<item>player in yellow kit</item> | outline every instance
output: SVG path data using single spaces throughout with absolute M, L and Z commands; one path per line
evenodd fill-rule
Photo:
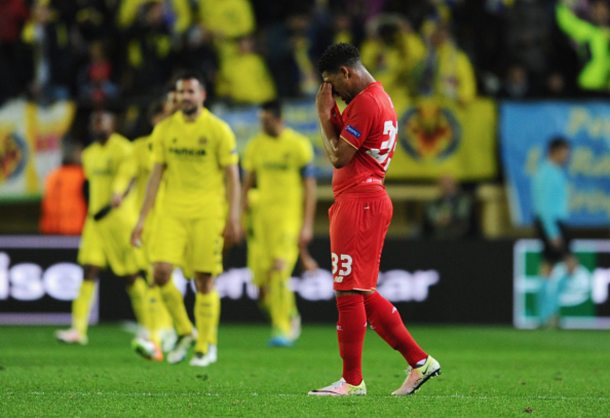
M 305 250 L 313 235 L 313 224 L 316 202 L 316 184 L 313 168 L 313 147 L 308 139 L 283 124 L 280 102 L 273 101 L 264 104 L 260 115 L 262 132 L 250 141 L 244 153 L 242 166 L 245 171 L 243 194 L 243 211 L 250 210 L 252 237 L 255 242 L 254 248 L 249 250 L 249 267 L 253 270 L 254 282 L 259 288 L 260 305 L 269 314 L 272 324 L 272 336 L 269 346 L 290 346 L 298 336 L 292 324 L 300 321 L 293 293 L 288 284 L 301 248 Z M 252 194 L 255 184 L 257 192 Z
M 155 203 L 159 186 L 162 181 L 166 182 L 165 193 L 160 197 L 157 229 L 155 233 L 151 260 L 154 264 L 154 281 L 159 288 L 164 302 L 174 321 L 179 337 L 175 348 L 168 354 L 168 361 L 173 364 L 184 360 L 188 349 L 196 339 L 195 354 L 189 364 L 196 366 L 206 366 L 217 360 L 217 331 L 220 312 L 220 299 L 214 287 L 214 277 L 222 271 L 222 258 L 223 238 L 233 242 L 240 240 L 239 205 L 240 187 L 235 138 L 229 126 L 202 106 L 206 96 L 203 79 L 195 72 L 185 73 L 178 77 L 176 85 L 180 110 L 157 125 L 152 134 L 154 163 L 150 176 L 140 217 L 132 235 L 132 244 L 137 245 L 141 243 L 148 213 Z M 196 331 L 188 317 L 182 296 L 171 280 L 171 274 L 174 266 L 183 262 L 193 269 L 197 290 L 195 308 Z M 228 199 L 228 218 L 224 209 Z M 185 259 L 185 250 L 189 247 L 189 257 Z
M 136 337 L 132 342 L 132 346 L 137 353 L 150 360 L 163 361 L 163 351 L 169 351 L 168 344 L 173 348 L 175 341 L 175 334 L 173 330 L 173 322 L 163 303 L 158 287 L 154 286 L 153 280 L 153 271 L 151 261 L 153 239 L 157 218 L 154 206 L 146 220 L 145 224 L 142 249 L 148 266 L 149 285 L 148 298 L 148 334 Z M 135 182 L 134 187 L 134 192 L 136 196 L 137 207 L 141 209 L 144 199 L 148 180 L 153 164 L 152 152 L 153 148 L 152 136 L 148 135 L 134 140 L 133 145 L 134 151 L 132 157 L 132 174 Z M 153 127 L 173 113 L 167 114 L 167 104 L 171 99 L 169 92 L 165 101 L 154 102 L 149 109 L 149 120 Z M 157 195 L 162 196 L 164 188 L 162 184 Z
M 92 115 L 90 129 L 95 141 L 83 151 L 82 159 L 85 175 L 89 183 L 89 199 L 88 214 L 84 227 L 77 261 L 84 267 L 84 279 L 78 295 L 72 304 L 73 325 L 69 330 L 58 330 L 55 335 L 62 342 L 86 344 L 89 312 L 95 289 L 95 282 L 100 270 L 109 266 L 117 276 L 124 277 L 127 283 L 127 288 L 138 323 L 145 326 L 147 310 L 146 304 L 147 284 L 139 273 L 145 266 L 141 251 L 130 246 L 129 232 L 135 224 L 137 215 L 133 193 L 127 193 L 131 182 L 129 166 L 133 145 L 125 138 L 114 132 L 115 120 L 112 114 L 105 112 L 97 112 Z M 96 221 L 93 216 L 109 205 L 113 208 L 102 218 Z

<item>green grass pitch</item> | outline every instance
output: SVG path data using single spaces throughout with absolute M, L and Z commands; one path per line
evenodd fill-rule
M 89 345 L 85 347 L 61 345 L 53 340 L 53 327 L 0 327 L 0 417 L 241 417 L 520 417 L 610 417 L 610 336 L 607 332 L 545 331 L 518 331 L 505 327 L 434 327 L 412 326 L 410 330 L 422 347 L 439 360 L 444 374 L 428 382 L 412 397 L 389 397 L 403 381 L 405 364 L 401 356 L 392 350 L 371 330 L 367 332 L 363 360 L 363 370 L 368 390 L 368 396 L 349 398 L 307 397 L 308 390 L 327 385 L 341 377 L 341 366 L 334 327 L 330 324 L 305 327 L 297 345 L 290 349 L 267 349 L 268 327 L 256 325 L 220 325 L 219 362 L 207 368 L 191 368 L 187 362 L 176 365 L 144 361 L 129 349 L 131 336 L 116 325 L 101 325 L 90 329 Z

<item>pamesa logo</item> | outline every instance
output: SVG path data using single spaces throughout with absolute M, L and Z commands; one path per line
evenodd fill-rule
M 411 108 L 404 113 L 399 124 L 399 139 L 402 146 L 412 158 L 419 160 L 443 160 L 452 155 L 457 149 L 461 139 L 461 128 L 452 110 L 443 106 L 431 99 L 421 101 L 416 107 Z

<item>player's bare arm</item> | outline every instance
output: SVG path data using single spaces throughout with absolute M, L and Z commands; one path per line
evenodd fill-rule
M 165 168 L 164 164 L 155 163 L 152 169 L 147 183 L 143 206 L 137 223 L 131 237 L 131 243 L 133 246 L 140 247 L 144 225 L 147 215 L 154 205 L 157 194 Z
M 345 141 L 340 139 L 337 132 L 336 133 L 331 120 L 331 112 L 335 104 L 335 100 L 333 96 L 333 87 L 331 83 L 325 82 L 320 86 L 316 99 L 316 106 L 320 123 L 321 134 L 325 151 L 328 156 L 331 163 L 335 168 L 341 168 L 345 166 L 351 161 L 357 150 L 357 149 Z
M 225 167 L 225 178 L 229 208 L 229 212 L 226 226 L 223 235 L 227 243 L 231 244 L 240 242 L 243 234 L 240 222 L 240 195 L 241 191 L 238 167 L 236 163 Z
M 242 189 L 241 200 L 241 214 L 243 215 L 249 209 L 248 192 L 249 190 L 254 187 L 256 180 L 256 173 L 251 171 L 244 171 L 244 176 Z
M 299 246 L 304 247 L 308 245 L 313 238 L 313 228 L 316 206 L 317 201 L 316 194 L 316 188 L 317 186 L 315 177 L 308 177 L 303 179 L 304 193 L 304 201 L 303 224 L 299 239 Z

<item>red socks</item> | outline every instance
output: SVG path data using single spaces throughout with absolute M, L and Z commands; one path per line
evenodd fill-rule
M 427 354 L 418 346 L 405 327 L 398 311 L 389 301 L 376 292 L 364 297 L 364 304 L 366 311 L 366 316 L 373 330 L 393 348 L 401 353 L 411 367 L 415 368 L 418 362 L 427 358 Z
M 343 360 L 343 373 L 342 377 L 351 385 L 358 385 L 363 381 L 361 363 L 363 343 L 366 330 L 367 318 L 365 307 L 365 300 L 363 295 L 349 295 L 347 296 L 341 296 L 336 298 L 339 315 L 339 319 L 337 325 L 337 330 L 340 354 Z

